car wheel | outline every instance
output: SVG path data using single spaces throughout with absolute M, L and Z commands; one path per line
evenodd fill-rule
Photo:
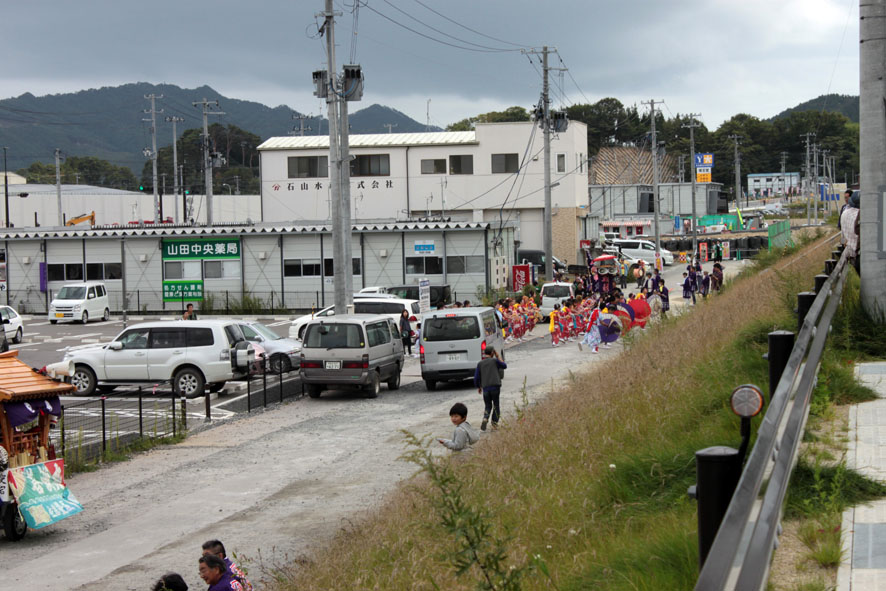
M 106 322 L 110 320 L 110 312 L 108 308 L 105 308 L 102 318 L 102 320 Z
M 3 527 L 7 540 L 12 541 L 19 541 L 24 537 L 27 531 L 27 525 L 20 512 L 17 504 L 10 504 L 5 507 L 3 518 Z
M 204 392 L 205 381 L 203 376 L 196 368 L 185 368 L 177 372 L 174 377 L 173 382 L 175 392 L 186 397 L 197 396 Z
M 303 325 L 298 331 L 298 341 L 302 341 L 304 336 L 305 330 L 307 325 Z
M 15 336 L 13 338 L 13 343 L 18 344 L 22 342 L 23 340 L 23 330 L 20 326 L 16 332 Z
M 364 397 L 369 398 L 377 398 L 379 394 L 380 390 L 380 381 L 379 376 L 377 372 L 373 371 L 370 376 L 370 380 L 369 384 L 365 387 L 364 392 Z
M 52 319 L 49 321 L 51 325 L 53 325 L 57 324 L 57 320 L 53 319 Z
M 401 372 L 399 366 L 396 372 L 386 383 L 389 390 L 395 390 L 399 389 L 400 385 L 401 377 Z
M 81 323 L 85 325 L 86 324 L 88 323 L 88 318 L 89 320 L 88 314 L 85 310 L 82 314 L 81 319 Z
M 435 391 L 437 387 L 437 382 L 434 380 L 425 380 L 426 389 L 429 391 Z
M 292 368 L 292 364 L 286 355 L 278 354 L 271 357 L 270 362 L 270 367 L 271 373 L 277 374 L 282 373 L 288 373 Z
M 312 398 L 319 398 L 323 390 L 322 386 L 317 385 L 313 384 L 309 384 L 307 387 L 307 391 L 308 395 Z
M 71 383 L 75 388 L 78 394 L 85 395 L 92 395 L 96 389 L 96 376 L 93 370 L 84 365 L 77 365 L 75 369 L 74 373 L 71 377 Z

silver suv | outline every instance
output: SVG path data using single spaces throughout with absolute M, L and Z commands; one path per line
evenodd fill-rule
M 112 391 L 119 384 L 171 382 L 175 391 L 186 396 L 202 395 L 207 384 L 211 392 L 220 390 L 226 382 L 243 375 L 254 357 L 254 351 L 235 322 L 222 320 L 205 320 L 201 321 L 173 321 L 144 323 L 127 328 L 109 343 L 80 347 L 66 351 L 64 361 L 73 361 L 75 368 L 71 381 L 79 394 L 90 395 L 97 389 L 102 392 Z
M 328 387 L 363 389 L 365 397 L 374 398 L 378 396 L 381 382 L 386 382 L 389 390 L 399 389 L 404 360 L 403 345 L 397 324 L 390 318 L 384 315 L 363 315 L 357 314 L 315 319 L 306 326 L 301 352 L 300 376 L 311 398 L 317 398 Z

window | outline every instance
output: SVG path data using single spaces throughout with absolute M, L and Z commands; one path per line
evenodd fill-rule
M 367 325 L 367 336 L 369 347 L 386 344 L 391 342 L 391 335 L 386 322 L 378 322 Z
M 442 274 L 442 258 L 438 257 L 425 257 L 425 274 Z
M 328 176 L 328 156 L 305 156 L 303 157 L 288 157 L 288 178 L 319 178 Z
M 463 274 L 465 271 L 465 258 L 462 256 L 447 256 L 446 262 L 447 264 L 447 272 L 454 274 Z
M 155 328 L 151 330 L 150 341 L 150 348 L 155 349 L 161 349 L 181 347 L 186 347 L 186 337 L 184 328 Z
M 104 263 L 104 280 L 118 280 L 122 279 L 123 274 L 122 269 L 122 263 Z
M 383 313 L 390 314 L 396 314 L 400 316 L 405 308 L 404 304 L 392 302 L 383 302 L 382 305 Z
M 319 259 L 314 260 L 302 260 L 302 276 L 306 277 L 313 276 L 321 277 L 321 263 Z
M 284 277 L 302 277 L 302 264 L 300 259 L 285 259 L 284 262 L 284 267 L 283 271 Z
M 480 338 L 480 326 L 478 320 L 475 316 L 455 316 L 453 317 L 434 317 L 427 321 L 423 322 L 422 340 L 430 342 L 437 341 L 453 341 L 475 339 Z
M 362 330 L 358 324 L 308 324 L 304 338 L 304 348 L 321 348 L 325 349 L 340 348 L 360 348 L 364 346 Z
M 450 170 L 450 174 L 454 175 L 459 174 L 473 174 L 473 155 L 454 155 L 449 157 Z
M 471 255 L 473 256 L 447 256 L 447 273 L 455 274 L 474 273 L 485 273 L 485 260 L 483 256 Z
M 186 328 L 187 347 L 210 346 L 214 344 L 212 329 L 208 328 Z
M 250 327 L 246 325 L 240 325 L 240 328 L 243 333 L 245 338 L 250 341 L 254 342 L 258 342 L 263 339 L 260 339 L 258 333 Z
M 202 279 L 201 268 L 201 261 L 166 261 L 164 264 L 164 279 Z
M 354 303 L 354 311 L 358 314 L 380 314 L 385 313 L 384 304 L 381 302 L 369 302 L 358 300 Z
M 324 260 L 324 273 L 326 277 L 332 277 L 334 274 L 334 259 L 328 258 Z M 359 258 L 352 258 L 352 275 L 361 275 L 361 262 Z
M 143 329 L 133 329 L 125 332 L 116 340 L 121 343 L 122 343 L 123 349 L 143 349 L 147 348 L 149 333 L 150 329 L 145 328 Z
M 56 294 L 56 298 L 62 300 L 82 300 L 86 298 L 86 290 L 84 287 L 76 286 L 65 286 Z
M 48 281 L 65 281 L 65 264 L 49 264 L 47 268 L 47 275 Z
M 208 260 L 203 262 L 204 279 L 225 279 L 240 277 L 240 260 Z
M 375 155 L 357 155 L 351 162 L 351 176 L 390 176 L 389 154 L 377 154 Z
M 89 287 L 87 293 L 87 299 L 94 299 L 96 296 L 96 291 L 94 287 Z
M 421 162 L 421 174 L 446 174 L 446 159 L 423 159 Z
M 566 154 L 562 153 L 558 153 L 556 156 L 556 171 L 559 173 L 566 173 Z
M 505 154 L 492 154 L 492 173 L 517 173 L 519 166 L 519 157 L 517 153 L 507 153 Z
M 72 264 L 65 264 L 65 276 L 66 280 L 70 280 L 83 281 L 83 265 L 80 263 L 74 263 Z
M 87 263 L 87 280 L 104 280 L 104 263 Z
M 484 312 L 481 316 L 481 320 L 483 324 L 484 328 L 484 332 L 487 337 L 496 333 L 497 328 L 495 320 L 497 316 L 491 312 Z
M 442 257 L 406 257 L 406 274 L 442 274 Z

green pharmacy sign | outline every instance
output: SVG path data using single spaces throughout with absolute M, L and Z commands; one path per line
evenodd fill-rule
M 186 239 L 162 240 L 162 260 L 168 260 L 230 259 L 240 259 L 240 238 L 199 238 L 197 239 Z
M 164 302 L 180 302 L 185 301 L 198 302 L 203 300 L 203 280 L 168 280 L 163 282 L 163 298 Z

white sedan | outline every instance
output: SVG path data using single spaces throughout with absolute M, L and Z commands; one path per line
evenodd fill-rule
M 0 320 L 2 320 L 6 338 L 10 341 L 17 344 L 22 342 L 23 338 L 23 322 L 21 317 L 12 307 L 6 306 L 0 306 Z

